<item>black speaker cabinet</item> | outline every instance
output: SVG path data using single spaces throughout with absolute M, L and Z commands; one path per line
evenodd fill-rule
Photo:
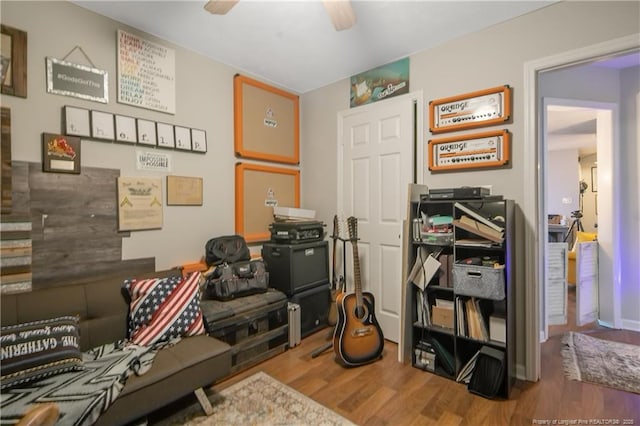
M 328 311 L 331 302 L 329 285 L 328 281 L 316 287 L 295 294 L 289 299 L 293 303 L 300 305 L 301 327 L 301 337 L 305 337 L 314 332 L 327 326 Z
M 262 255 L 266 268 L 269 273 L 269 286 L 278 289 L 289 296 L 318 286 L 329 281 L 329 253 L 327 241 L 318 241 L 310 243 L 286 244 L 264 243 L 262 249 Z

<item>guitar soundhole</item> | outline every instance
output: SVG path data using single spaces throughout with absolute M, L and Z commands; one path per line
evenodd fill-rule
M 363 321 L 368 315 L 368 310 L 366 306 L 367 305 L 364 305 L 359 307 L 355 305 L 354 313 L 354 317 L 361 321 Z

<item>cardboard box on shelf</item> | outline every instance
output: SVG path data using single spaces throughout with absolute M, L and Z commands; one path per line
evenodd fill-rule
M 433 305 L 432 308 L 432 324 L 441 327 L 453 329 L 454 325 L 454 311 L 452 307 L 447 307 L 437 306 Z

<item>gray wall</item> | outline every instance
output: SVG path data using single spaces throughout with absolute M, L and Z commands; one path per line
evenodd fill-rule
M 536 188 L 525 188 L 524 176 L 525 162 L 533 160 L 523 157 L 525 107 L 523 102 L 524 80 L 524 67 L 527 62 L 640 32 L 640 10 L 637 2 L 607 2 L 561 2 L 518 18 L 446 43 L 438 47 L 412 55 L 410 59 L 410 91 L 423 91 L 425 103 L 430 100 L 506 84 L 513 86 L 513 122 L 504 126 L 513 134 L 511 168 L 489 171 L 474 171 L 444 174 L 432 174 L 424 167 L 424 183 L 431 187 L 448 187 L 485 184 L 493 185 L 493 192 L 515 200 L 521 206 L 525 195 Z M 336 111 L 348 109 L 349 84 L 347 79 L 301 96 L 305 115 L 313 115 L 303 127 L 304 150 L 313 149 L 316 154 L 313 158 L 303 157 L 303 174 L 327 175 L 327 180 L 306 181 L 303 190 L 305 197 L 317 197 L 324 218 L 330 217 L 337 210 L 336 189 L 328 186 L 337 174 L 334 151 L 324 147 L 337 145 Z M 523 261 L 516 265 L 517 272 L 516 305 L 517 364 L 521 373 L 525 360 L 525 287 L 534 284 L 525 282 Z M 520 226 L 515 237 L 519 242 L 516 254 L 519 259 L 524 259 L 524 220 L 520 216 Z M 426 143 L 432 136 L 427 131 L 421 143 Z M 629 317 L 631 312 L 622 312 Z M 308 103 L 314 107 L 307 109 Z
M 621 133 L 622 155 L 621 164 L 622 170 L 621 193 L 626 195 L 622 208 L 622 213 L 624 218 L 621 230 L 622 274 L 621 280 L 623 296 L 621 309 L 624 328 L 640 330 L 640 268 L 637 263 L 640 258 L 640 148 L 640 67 L 635 67 L 621 71 L 620 75 L 621 87 Z
M 164 269 L 184 263 L 198 261 L 204 252 L 204 245 L 209 237 L 234 232 L 234 217 L 233 76 L 237 70 L 115 22 L 68 2 L 25 2 L 1 1 L 2 23 L 28 32 L 28 99 L 2 95 L 2 105 L 11 108 L 12 122 L 13 160 L 41 162 L 41 132 L 61 132 L 61 109 L 65 104 L 202 129 L 207 132 L 208 150 L 206 156 L 167 150 L 173 161 L 173 175 L 186 176 L 200 176 L 204 178 L 204 199 L 202 207 L 164 206 L 163 229 L 133 232 L 123 243 L 123 258 L 128 259 L 156 256 L 156 269 Z M 175 49 L 176 59 L 176 115 L 170 115 L 116 103 L 116 29 L 123 29 Z M 107 71 L 109 76 L 109 103 L 105 104 L 46 93 L 45 57 L 62 58 L 76 46 L 81 46 L 96 67 Z M 164 176 L 164 174 L 136 170 L 135 155 L 136 147 L 83 139 L 81 165 L 119 169 L 124 176 Z M 88 65 L 86 59 L 77 51 L 67 59 L 72 62 Z
M 123 243 L 123 255 L 129 258 L 156 256 L 158 269 L 196 260 L 202 255 L 204 243 L 211 236 L 233 232 L 233 168 L 236 160 L 233 153 L 232 78 L 236 70 L 145 34 L 140 35 L 176 49 L 176 114 L 171 116 L 115 103 L 115 68 L 116 30 L 120 28 L 140 34 L 134 30 L 65 2 L 1 2 L 2 23 L 29 32 L 29 98 L 23 99 L 1 95 L 2 104 L 11 108 L 13 117 L 13 157 L 17 160 L 40 162 L 40 136 L 43 131 L 60 132 L 60 110 L 63 105 L 73 105 L 199 128 L 207 131 L 209 150 L 205 156 L 173 152 L 174 168 L 172 175 L 203 176 L 205 192 L 203 207 L 166 207 L 163 230 L 136 232 Z M 534 189 L 524 187 L 524 151 L 522 146 L 525 114 L 523 100 L 524 66 L 526 62 L 638 32 L 639 6 L 637 2 L 562 2 L 417 54 L 411 56 L 411 91 L 423 91 L 425 101 L 505 84 L 513 87 L 513 121 L 505 126 L 513 135 L 512 159 L 510 168 L 494 171 L 479 171 L 434 175 L 424 169 L 424 182 L 431 187 L 490 184 L 494 191 L 521 204 L 525 193 Z M 345 79 L 301 96 L 301 138 L 302 206 L 317 210 L 319 218 L 329 224 L 336 209 L 337 174 L 336 159 L 337 112 L 349 108 L 349 82 Z M 79 43 L 97 67 L 109 71 L 110 103 L 105 105 L 45 93 L 44 58 L 49 55 L 60 59 Z M 85 165 L 119 168 L 123 175 L 156 175 L 136 171 L 132 147 L 90 141 L 83 144 L 82 161 Z M 525 310 L 524 287 L 533 284 L 524 282 L 524 266 L 518 263 L 516 296 L 517 328 L 517 364 L 524 365 Z M 522 258 L 525 246 L 523 241 L 517 248 L 517 255 Z M 522 221 L 516 236 L 523 239 Z M 421 143 L 426 143 L 431 136 L 427 133 Z
M 571 220 L 571 212 L 577 210 L 579 205 L 578 190 L 579 173 L 578 152 L 576 149 L 566 149 L 564 150 L 552 151 L 548 153 L 547 186 L 547 210 L 549 214 L 559 214 L 565 216 L 568 224 Z M 567 205 L 561 201 L 566 198 L 570 198 L 571 202 Z

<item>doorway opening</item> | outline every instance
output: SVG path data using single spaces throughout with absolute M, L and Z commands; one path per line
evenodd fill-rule
M 545 276 L 542 341 L 546 341 L 550 333 L 554 335 L 590 324 L 597 327 L 599 283 L 602 282 L 603 292 L 611 293 L 612 280 L 610 262 L 606 260 L 611 251 L 610 241 L 616 244 L 617 237 L 610 226 L 603 226 L 600 235 L 598 228 L 598 217 L 614 217 L 611 203 L 603 203 L 598 207 L 598 190 L 602 195 L 599 200 L 607 200 L 613 191 L 611 179 L 598 184 L 598 169 L 603 176 L 612 174 L 613 164 L 613 148 L 615 129 L 614 113 L 617 105 L 598 102 L 544 97 L 542 102 L 543 130 L 542 134 L 544 174 L 544 198 L 541 202 L 547 218 L 548 238 L 549 244 L 545 244 L 544 258 L 549 260 Z M 604 242 L 603 246 L 593 245 L 592 251 L 602 251 L 602 268 L 598 267 L 598 255 L 589 263 L 577 258 L 577 241 L 597 240 L 599 235 Z M 562 71 L 564 78 L 576 78 L 582 71 L 578 69 Z M 538 79 L 542 91 L 547 92 L 548 80 L 543 72 Z M 559 262 L 552 265 L 550 258 L 560 253 Z M 564 270 L 564 280 L 558 279 L 558 270 Z M 598 146 L 604 154 L 598 163 Z M 586 277 L 587 268 L 593 272 Z
M 545 324 L 544 319 L 545 250 L 547 243 L 547 213 L 545 203 L 545 146 L 540 141 L 542 133 L 539 105 L 541 98 L 548 95 L 539 91 L 538 80 L 542 73 L 594 62 L 599 59 L 633 53 L 637 54 L 639 48 L 637 34 L 544 58 L 525 64 L 525 109 L 528 110 L 525 122 L 525 171 L 525 186 L 536 189 L 526 196 L 523 203 L 523 210 L 526 222 L 524 231 L 526 263 L 525 270 L 527 281 L 535 284 L 526 287 L 525 299 L 531 301 L 525 313 L 526 334 L 525 355 L 525 371 L 517 373 L 528 380 L 536 381 L 540 378 L 541 360 L 540 343 Z M 621 327 L 621 254 L 622 246 L 611 241 L 607 241 L 611 248 L 610 262 L 611 292 L 599 292 L 600 318 L 604 319 L 605 324 L 617 328 Z M 620 167 L 613 167 L 611 174 L 605 177 L 599 169 L 597 178 L 601 187 L 604 178 L 611 183 L 612 192 L 604 199 L 604 192 L 598 194 L 598 232 L 602 233 L 602 228 L 605 224 L 600 209 L 600 205 L 609 205 L 616 216 L 607 219 L 620 219 L 620 207 L 629 200 L 621 200 L 620 177 Z M 615 128 L 609 131 L 613 134 L 613 142 L 609 148 L 615 166 L 620 166 L 619 131 Z M 606 226 L 611 226 L 611 235 L 619 236 L 623 221 L 628 219 L 626 215 L 620 220 L 608 220 Z M 574 93 L 575 97 L 584 99 L 584 93 Z M 602 162 L 600 148 L 598 147 L 598 163 Z M 616 124 L 619 111 L 614 111 L 613 116 Z M 592 86 L 601 86 L 599 82 Z M 563 95 L 554 95 L 562 97 L 570 97 Z M 616 90 L 620 97 L 620 89 Z

